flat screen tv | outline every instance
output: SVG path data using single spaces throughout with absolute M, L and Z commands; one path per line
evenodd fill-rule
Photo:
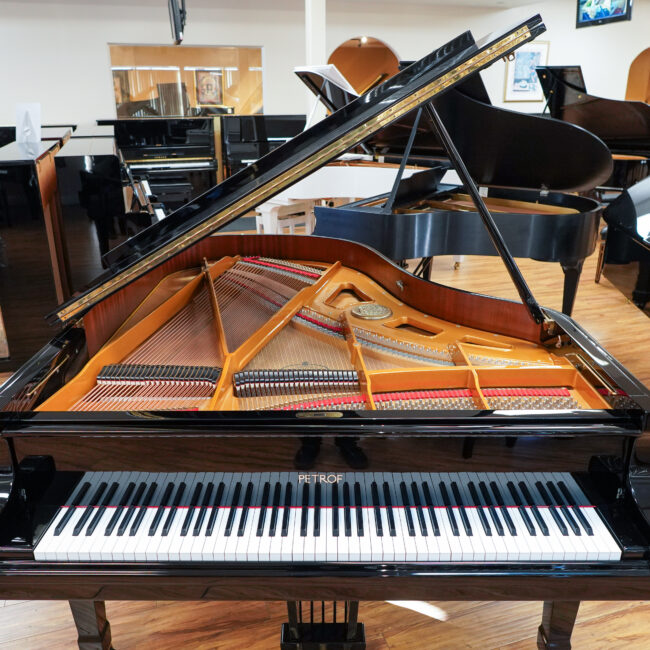
M 630 20 L 631 16 L 633 0 L 577 0 L 577 11 L 576 26 L 577 28 L 625 20 Z

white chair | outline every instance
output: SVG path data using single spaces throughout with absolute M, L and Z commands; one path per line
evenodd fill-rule
M 297 226 L 303 226 L 306 234 L 311 234 L 315 228 L 314 206 L 317 201 L 305 199 L 289 199 L 276 197 L 256 208 L 256 233 L 275 234 L 283 234 L 285 228 L 289 228 L 289 234 L 294 234 Z

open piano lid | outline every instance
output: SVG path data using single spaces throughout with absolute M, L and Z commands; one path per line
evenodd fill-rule
M 51 317 L 56 322 L 67 323 L 81 316 L 91 307 L 155 267 L 249 211 L 287 187 L 336 158 L 377 131 L 518 48 L 545 31 L 541 18 L 537 15 L 514 27 L 476 42 L 469 31 L 465 32 L 359 98 L 179 209 L 165 219 L 128 240 L 105 256 L 110 268 L 82 293 L 61 306 Z

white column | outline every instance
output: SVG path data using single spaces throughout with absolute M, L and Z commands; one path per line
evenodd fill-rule
M 305 0 L 305 65 L 322 65 L 327 63 L 326 34 L 326 0 Z M 306 112 L 308 120 L 314 106 L 315 96 L 310 91 L 306 91 L 307 95 Z M 319 104 L 312 119 L 312 124 L 325 116 L 325 109 Z

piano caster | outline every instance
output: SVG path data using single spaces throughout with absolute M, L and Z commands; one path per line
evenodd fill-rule
M 287 601 L 288 616 L 289 622 L 282 624 L 281 641 L 281 650 L 366 650 L 364 624 L 357 621 L 359 601 L 344 601 L 342 621 L 337 622 L 337 601 L 332 602 L 332 621 L 326 621 L 326 609 L 324 600 L 320 602 L 320 617 L 316 613 L 316 617 L 321 619 L 317 622 L 314 615 L 315 605 L 314 601 L 309 601 L 309 616 L 303 617 L 303 602 Z
M 78 650 L 113 650 L 110 626 L 106 616 L 105 601 L 79 600 L 70 600 L 69 602 L 78 636 Z
M 571 646 L 570 640 L 579 606 L 581 601 L 544 601 L 542 623 L 538 629 L 537 644 L 538 650 L 570 650 Z

